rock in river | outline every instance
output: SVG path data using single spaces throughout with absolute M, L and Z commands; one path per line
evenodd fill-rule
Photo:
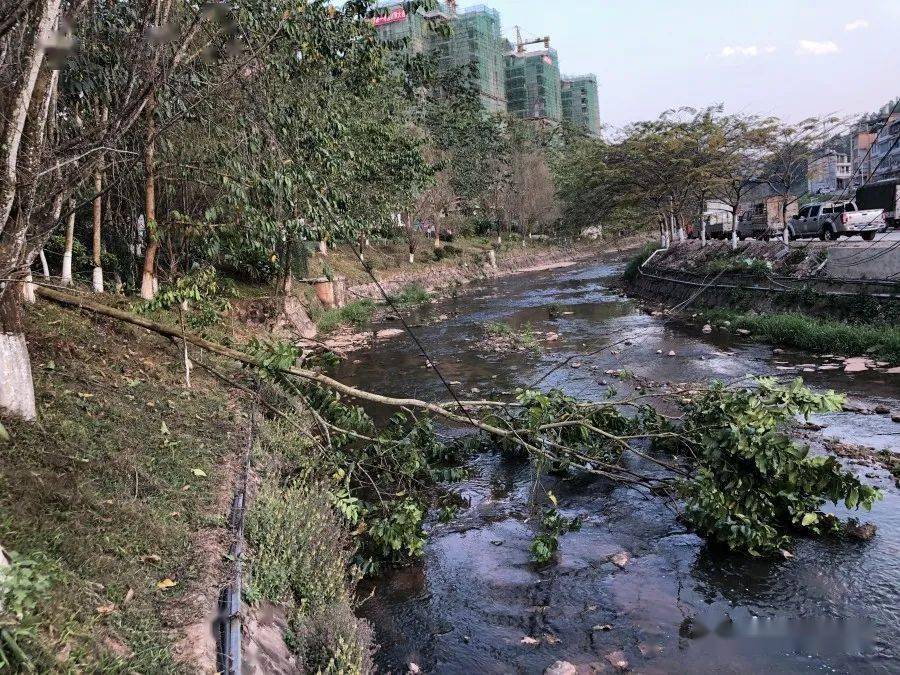
M 577 668 L 570 662 L 560 660 L 555 662 L 544 671 L 544 675 L 577 675 Z

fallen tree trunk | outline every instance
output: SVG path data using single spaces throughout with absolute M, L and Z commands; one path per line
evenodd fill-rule
M 142 316 L 83 297 L 45 286 L 37 286 L 36 292 L 39 296 L 64 306 L 78 308 L 95 314 L 112 318 L 149 330 L 163 336 L 192 344 L 197 347 L 249 366 L 264 368 L 266 367 L 259 359 L 240 351 L 211 341 L 189 332 L 184 332 L 178 327 L 164 325 Z M 314 382 L 340 393 L 356 398 L 393 407 L 425 410 L 452 422 L 470 425 L 497 436 L 510 437 L 516 435 L 513 429 L 503 429 L 476 419 L 454 413 L 445 406 L 416 399 L 389 397 L 352 387 L 319 372 L 302 368 L 292 367 L 288 368 L 277 368 L 280 372 Z

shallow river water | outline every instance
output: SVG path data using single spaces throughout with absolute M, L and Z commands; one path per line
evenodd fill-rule
M 710 552 L 699 537 L 687 532 L 661 501 L 595 478 L 542 478 L 541 493 L 552 488 L 564 514 L 583 516 L 583 530 L 561 537 L 558 562 L 542 569 L 531 564 L 528 550 L 535 530 L 528 520 L 535 486 L 528 464 L 483 454 L 473 460 L 474 476 L 459 487 L 468 504 L 450 524 L 430 524 L 426 555 L 418 565 L 384 574 L 365 587 L 361 614 L 373 623 L 381 649 L 377 658 L 381 670 L 402 674 L 415 662 L 425 673 L 540 673 L 559 658 L 570 662 L 582 672 L 614 671 L 606 655 L 622 651 L 632 671 L 645 673 L 756 672 L 900 672 L 900 494 L 884 471 L 864 468 L 867 480 L 885 489 L 885 497 L 865 519 L 878 525 L 878 535 L 872 542 L 797 539 L 791 560 L 756 560 Z M 580 368 L 561 367 L 542 383 L 587 398 L 600 398 L 615 380 L 604 372 L 622 368 L 658 382 L 730 380 L 750 374 L 797 375 L 787 368 L 813 365 L 821 360 L 698 331 L 648 314 L 612 288 L 617 267 L 600 264 L 505 279 L 470 288 L 466 294 L 423 310 L 423 319 L 448 314 L 449 320 L 415 329 L 432 357 L 463 397 L 509 391 L 537 380 L 566 358 L 576 355 Z M 342 379 L 385 393 L 445 401 L 448 395 L 410 339 L 402 337 L 356 355 L 339 368 Z M 823 435 L 900 452 L 900 426 L 883 417 L 844 413 L 822 417 Z M 476 348 L 485 322 L 500 320 L 562 334 L 540 354 L 487 354 Z M 874 373 L 851 375 L 830 371 L 805 374 L 808 383 L 900 409 L 900 376 Z M 622 339 L 632 343 L 592 357 L 583 356 Z M 629 563 L 618 567 L 610 557 L 627 552 Z M 552 321 L 548 306 L 559 305 L 565 314 Z

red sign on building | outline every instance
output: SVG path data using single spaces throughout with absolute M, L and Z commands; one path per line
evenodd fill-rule
M 372 22 L 375 27 L 386 25 L 402 21 L 408 17 L 403 7 L 397 7 L 391 11 L 388 15 L 377 16 L 372 19 Z

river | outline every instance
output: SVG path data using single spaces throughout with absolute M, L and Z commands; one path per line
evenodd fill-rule
M 619 651 L 636 673 L 900 672 L 900 495 L 886 471 L 853 466 L 886 493 L 866 519 L 879 526 L 872 542 L 797 539 L 793 559 L 757 560 L 710 551 L 699 537 L 686 531 L 661 501 L 593 477 L 542 478 L 541 490 L 553 489 L 564 515 L 584 517 L 582 531 L 561 537 L 558 561 L 542 569 L 530 563 L 529 548 L 535 530 L 528 521 L 535 484 L 529 464 L 490 454 L 473 459 L 473 477 L 458 487 L 467 504 L 450 524 L 430 523 L 425 558 L 414 566 L 388 572 L 364 586 L 361 615 L 372 622 L 381 648 L 376 660 L 383 671 L 406 672 L 412 662 L 428 673 L 539 673 L 560 658 L 576 665 L 582 673 L 614 670 L 606 656 Z M 721 332 L 710 335 L 647 313 L 615 289 L 616 265 L 598 263 L 552 272 L 515 276 L 470 287 L 464 295 L 425 308 L 415 320 L 446 315 L 450 318 L 415 329 L 434 360 L 463 397 L 509 391 L 539 379 L 560 362 L 574 355 L 575 361 L 551 374 L 541 385 L 596 399 L 617 381 L 604 373 L 621 368 L 658 382 L 732 380 L 752 373 L 791 376 L 822 360 L 740 340 Z M 409 338 L 401 337 L 356 354 L 338 368 L 341 379 L 388 394 L 446 401 L 447 392 Z M 886 417 L 841 412 L 815 420 L 826 426 L 821 435 L 900 452 L 899 426 Z M 810 386 L 834 389 L 900 410 L 900 376 L 871 372 L 849 375 L 831 370 L 804 374 Z M 504 321 L 562 335 L 541 353 L 493 354 L 476 349 L 485 322 Z M 591 356 L 583 356 L 622 339 L 631 343 Z M 612 555 L 627 553 L 627 564 L 613 564 Z M 549 316 L 551 304 L 563 312 L 555 321 Z

